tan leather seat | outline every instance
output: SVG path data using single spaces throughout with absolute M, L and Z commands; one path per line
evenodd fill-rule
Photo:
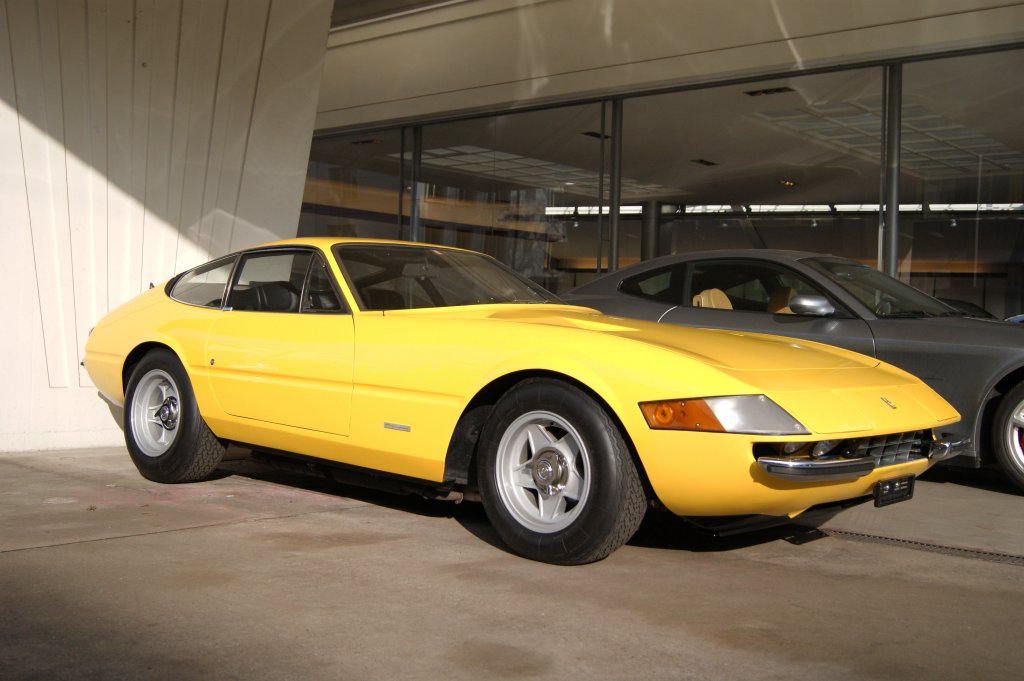
M 721 289 L 715 288 L 711 288 L 702 291 L 693 297 L 692 302 L 692 306 L 697 307 L 723 309 L 732 309 L 732 305 L 730 299 Z
M 793 289 L 789 287 L 778 287 L 773 290 L 770 296 L 767 307 L 768 312 L 774 314 L 793 314 L 789 306 L 789 301 L 794 293 Z

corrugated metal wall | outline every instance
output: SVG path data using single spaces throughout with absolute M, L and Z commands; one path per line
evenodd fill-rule
M 331 4 L 323 0 L 0 0 L 0 321 L 6 329 L 0 332 L 0 451 L 100 444 L 118 441 L 121 435 L 78 362 L 90 327 L 109 309 L 178 271 L 239 247 L 295 234 L 315 113 Z

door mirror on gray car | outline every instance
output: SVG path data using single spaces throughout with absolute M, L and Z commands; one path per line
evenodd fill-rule
M 790 299 L 788 305 L 793 314 L 809 316 L 824 317 L 830 316 L 835 313 L 835 308 L 825 297 L 818 295 L 796 295 Z

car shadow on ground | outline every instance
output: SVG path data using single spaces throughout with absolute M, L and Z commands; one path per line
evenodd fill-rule
M 730 534 L 719 534 L 709 529 L 695 525 L 665 510 L 651 509 L 646 515 L 640 528 L 628 544 L 633 546 L 692 552 L 725 552 L 780 541 L 801 544 L 828 536 L 814 528 L 823 518 L 811 523 L 782 522 L 773 526 Z
M 403 494 L 348 484 L 310 472 L 284 470 L 266 462 L 245 458 L 223 461 L 210 479 L 238 476 L 252 480 L 353 500 L 428 517 L 452 517 L 460 505 L 450 502 L 433 500 L 410 494 Z
M 512 553 L 489 522 L 482 504 L 473 502 L 456 503 L 352 485 L 311 473 L 281 468 L 243 455 L 223 461 L 211 479 L 236 476 L 267 483 L 344 498 L 425 517 L 450 518 L 479 540 L 507 553 Z M 705 528 L 699 527 L 665 510 L 653 508 L 648 510 L 640 528 L 626 544 L 637 547 L 692 552 L 724 552 L 779 541 L 801 544 L 827 536 L 814 528 L 818 521 L 789 522 L 776 526 L 723 536 Z M 831 515 L 827 513 L 817 520 L 822 521 Z
M 935 483 L 959 485 L 987 491 L 1018 496 L 1023 496 L 1024 492 L 1011 482 L 1002 471 L 994 468 L 984 468 L 974 469 L 943 465 L 939 465 L 932 468 L 921 476 L 921 480 Z

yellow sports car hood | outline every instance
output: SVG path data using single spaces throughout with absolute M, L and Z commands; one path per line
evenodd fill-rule
M 649 361 L 659 361 L 667 355 L 689 360 L 685 374 L 699 366 L 718 374 L 719 380 L 680 383 L 679 394 L 665 394 L 660 398 L 680 398 L 743 393 L 765 393 L 813 432 L 835 434 L 862 431 L 904 430 L 956 422 L 960 416 L 948 403 L 917 378 L 893 366 L 861 354 L 810 341 L 746 332 L 690 328 L 603 315 L 584 307 L 549 305 L 503 305 L 404 311 L 384 314 L 420 314 L 497 321 L 536 328 L 570 329 L 622 339 L 610 352 L 617 353 L 616 364 L 631 365 L 621 355 L 650 355 Z M 592 342 L 585 344 L 566 334 L 547 335 L 548 342 L 562 343 L 570 353 L 573 348 L 596 348 Z M 525 330 L 514 334 L 520 338 L 532 335 Z M 666 364 L 664 373 L 671 376 L 676 372 Z M 594 361 L 609 362 L 607 355 Z
M 790 372 L 796 369 L 837 370 L 878 366 L 879 361 L 866 356 L 814 342 L 769 335 L 737 331 L 690 328 L 603 315 L 580 307 L 535 305 L 510 307 L 491 312 L 488 317 L 510 321 L 574 328 L 627 338 L 687 355 L 705 364 L 732 371 Z

